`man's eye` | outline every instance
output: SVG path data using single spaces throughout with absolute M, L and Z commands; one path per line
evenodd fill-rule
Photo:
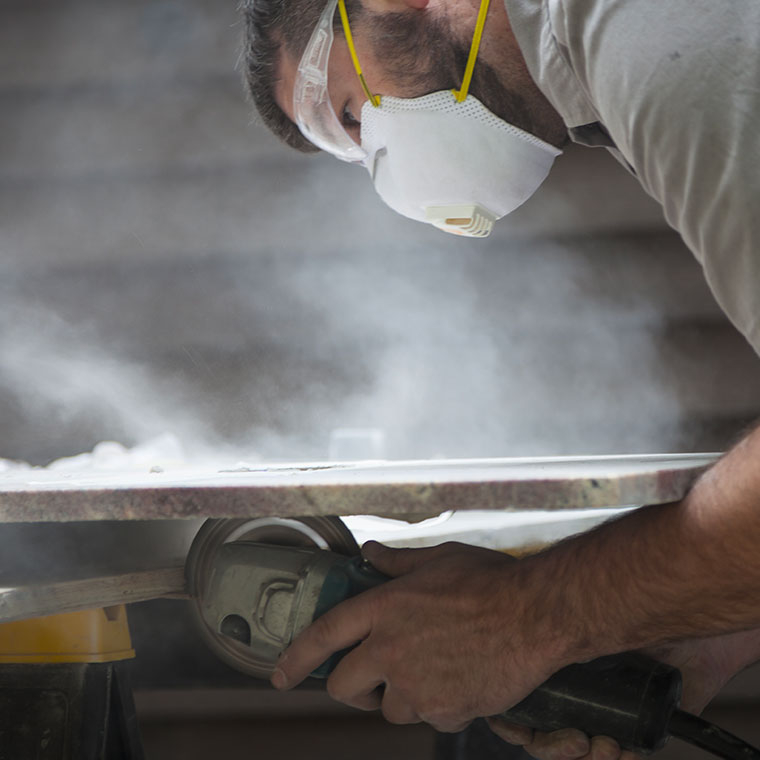
M 343 125 L 347 128 L 351 128 L 360 126 L 360 122 L 355 117 L 352 112 L 349 104 L 347 103 L 344 107 L 342 113 L 342 121 Z

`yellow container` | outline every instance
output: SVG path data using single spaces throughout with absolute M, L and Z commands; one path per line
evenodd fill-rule
M 0 663 L 86 663 L 109 662 L 133 658 L 135 654 L 131 643 L 125 605 L 119 605 L 110 607 L 48 616 L 0 624 Z

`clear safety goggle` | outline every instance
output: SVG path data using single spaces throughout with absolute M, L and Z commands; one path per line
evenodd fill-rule
M 371 92 L 365 80 L 356 52 L 345 6 L 345 0 L 328 0 L 300 61 L 294 83 L 293 104 L 295 121 L 303 135 L 317 147 L 347 162 L 363 162 L 367 157 L 367 152 L 351 137 L 334 111 L 328 90 L 328 71 L 330 54 L 334 39 L 333 27 L 335 11 L 338 7 L 346 40 L 353 66 L 369 102 L 376 107 L 380 106 L 381 98 Z M 489 0 L 481 0 L 478 17 L 461 87 L 453 91 L 456 100 L 461 103 L 466 99 L 470 84 L 489 5 Z
M 369 91 L 358 62 L 347 17 L 344 0 L 329 0 L 307 45 L 298 67 L 294 86 L 293 101 L 295 121 L 303 135 L 318 147 L 345 161 L 362 163 L 367 157 L 366 151 L 352 139 L 334 111 L 328 90 L 328 70 L 330 54 L 334 40 L 333 25 L 336 7 L 339 7 L 345 35 L 353 63 L 368 98 L 373 105 L 378 106 L 381 99 Z

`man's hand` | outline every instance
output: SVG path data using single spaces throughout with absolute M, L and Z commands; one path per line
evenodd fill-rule
M 644 650 L 644 654 L 679 668 L 683 677 L 683 691 L 681 708 L 698 715 L 728 681 L 741 669 L 760 658 L 760 629 L 702 639 L 689 640 L 662 647 Z M 601 736 L 590 738 L 578 731 L 572 730 L 543 733 L 505 722 L 492 717 L 488 722 L 492 730 L 508 743 L 522 745 L 527 752 L 539 760 L 634 760 L 635 755 L 624 751 L 610 738 Z
M 369 562 L 395 579 L 337 605 L 302 633 L 280 660 L 272 681 L 279 689 L 295 686 L 334 652 L 358 644 L 337 666 L 327 683 L 329 693 L 339 701 L 369 710 L 380 706 L 390 722 L 405 723 L 422 720 L 443 731 L 458 731 L 476 717 L 494 715 L 509 709 L 559 669 L 571 663 L 687 639 L 704 638 L 760 628 L 760 566 L 756 557 L 760 536 L 760 426 L 700 478 L 682 502 L 642 508 L 516 563 L 498 552 L 451 544 L 424 550 L 389 550 L 373 543 L 364 548 Z
M 335 651 L 359 644 L 342 659 L 327 681 L 328 692 L 334 699 L 364 710 L 381 708 L 390 723 L 426 722 L 441 731 L 459 731 L 476 717 L 496 714 L 516 703 L 565 663 L 556 625 L 539 610 L 523 608 L 519 563 L 502 553 L 454 543 L 427 549 L 393 550 L 372 542 L 363 547 L 365 556 L 378 569 L 395 579 L 339 604 L 307 628 L 281 657 L 272 681 L 277 688 L 293 688 Z M 517 618 L 521 625 L 509 625 Z

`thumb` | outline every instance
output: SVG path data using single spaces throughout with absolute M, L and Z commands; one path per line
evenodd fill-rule
M 490 729 L 498 736 L 506 742 L 514 745 L 523 746 L 531 743 L 534 737 L 534 733 L 533 729 L 511 723 L 497 716 L 486 717 L 486 721 Z
M 395 577 L 409 573 L 440 555 L 442 546 L 438 546 L 423 548 L 393 548 L 385 546 L 375 541 L 369 541 L 362 546 L 362 554 L 375 569 L 391 577 Z

